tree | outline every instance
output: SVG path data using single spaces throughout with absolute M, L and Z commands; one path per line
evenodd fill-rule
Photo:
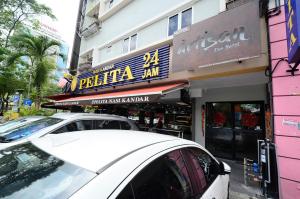
M 52 10 L 48 7 L 42 4 L 38 4 L 36 0 L 0 0 L 0 37 L 2 41 L 3 42 L 0 41 L 2 47 L 8 47 L 10 38 L 12 35 L 13 31 L 22 26 L 22 22 L 25 20 L 29 21 L 33 20 L 36 16 L 43 15 L 48 16 L 54 19 L 56 17 L 52 14 Z
M 54 60 L 55 56 L 59 56 L 65 59 L 64 55 L 57 52 L 54 48 L 60 46 L 59 42 L 44 36 L 34 36 L 30 34 L 26 33 L 21 34 L 13 36 L 11 40 L 12 45 L 16 48 L 15 53 L 12 54 L 8 60 L 8 65 L 12 64 L 21 59 L 27 57 L 29 60 L 31 74 L 33 78 L 32 83 L 36 90 L 36 106 L 40 107 L 41 100 L 42 96 L 42 90 L 47 83 L 52 70 L 53 71 L 56 68 Z

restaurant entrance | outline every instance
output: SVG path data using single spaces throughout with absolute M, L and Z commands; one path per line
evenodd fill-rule
M 246 157 L 250 159 L 257 160 L 257 140 L 265 138 L 264 111 L 264 101 L 258 101 L 256 102 L 226 102 L 206 103 L 206 137 L 205 135 L 207 149 L 213 154 L 220 157 L 230 159 L 241 160 Z

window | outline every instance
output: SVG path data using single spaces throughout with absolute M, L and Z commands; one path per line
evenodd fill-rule
M 95 127 L 93 128 L 98 129 L 120 129 L 120 125 L 119 121 L 115 120 L 110 120 L 112 121 L 107 120 L 103 121 L 105 120 L 96 120 L 95 123 Z
M 114 0 L 109 0 L 109 8 L 111 8 L 113 6 Z
M 92 120 L 83 120 L 81 121 L 83 126 L 84 130 L 92 130 Z
M 232 111 L 231 104 L 229 103 L 225 103 L 221 102 L 219 103 L 208 103 L 207 106 L 207 121 L 206 123 L 208 128 L 232 128 Z
M 190 198 L 193 194 L 192 193 L 191 185 L 187 170 L 184 163 L 180 150 L 176 150 L 169 153 L 157 159 L 151 163 L 136 176 L 126 187 L 117 198 L 119 199 L 128 198 L 130 195 L 135 197 L 129 197 L 129 198 L 142 199 L 146 198 L 165 199 L 165 198 L 180 199 Z
M 168 35 L 170 36 L 174 34 L 178 29 L 178 15 L 179 14 L 175 15 L 169 18 L 169 28 Z
M 188 27 L 189 26 L 192 24 L 192 8 L 190 8 L 186 10 L 181 12 L 180 13 L 173 16 L 169 18 L 168 36 L 172 36 L 177 30 Z
M 111 121 L 105 121 L 102 126 L 104 130 L 105 129 L 120 129 L 120 125 L 119 121 L 113 120 Z
M 56 118 L 54 118 L 48 117 L 50 118 L 46 118 L 39 120 L 35 121 L 17 128 L 12 129 L 5 132 L 0 136 L 0 142 L 10 142 L 18 140 L 29 136 L 35 133 L 44 128 L 51 126 L 60 122 L 64 120 Z
M 112 46 L 108 46 L 106 50 L 107 50 L 107 53 L 110 53 L 111 51 Z
M 83 121 L 78 121 L 70 123 L 51 133 L 52 134 L 58 134 L 68 132 L 78 131 L 87 130 L 91 130 L 92 128 L 92 121 L 90 120 L 81 120 Z
M 127 53 L 129 50 L 128 45 L 129 47 L 129 38 L 125 38 L 127 39 L 124 39 L 123 44 L 123 53 Z
M 182 150 L 185 160 L 186 160 L 191 172 L 191 179 L 193 183 L 193 188 L 194 192 L 197 196 L 201 196 L 212 182 L 216 179 L 219 174 L 219 164 L 208 154 L 202 150 L 197 148 L 189 148 Z
M 130 124 L 128 122 L 122 121 L 120 123 L 121 125 L 121 129 L 124 130 L 130 130 L 131 128 Z
M 182 16 L 181 27 L 182 29 L 187 27 L 191 25 L 192 23 L 192 8 L 189 9 L 182 12 Z
M 130 37 L 123 40 L 123 53 L 127 53 L 136 49 L 137 47 L 137 34 L 135 34 Z
M 0 151 L 0 177 L 1 181 L 0 198 L 37 198 L 41 199 L 54 198 L 69 198 L 84 185 L 97 176 L 95 173 L 66 162 L 46 153 L 33 145 L 28 143 L 7 148 L 4 150 Z
M 130 45 L 130 51 L 132 51 L 136 49 L 137 43 L 137 34 L 131 36 Z

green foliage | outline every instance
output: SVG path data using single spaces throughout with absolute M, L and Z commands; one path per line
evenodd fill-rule
M 31 107 L 26 107 L 22 106 L 20 109 L 20 112 L 18 113 L 12 111 L 8 111 L 4 113 L 4 121 L 6 121 L 16 119 L 20 117 L 33 116 L 51 116 L 56 113 L 54 110 L 44 109 L 38 109 L 33 106 Z
M 44 5 L 37 2 L 37 0 L 0 0 L 0 98 L 4 101 L 7 107 L 8 103 L 8 96 L 15 93 L 16 89 L 26 89 L 29 81 L 28 82 L 29 78 L 32 68 L 29 68 L 28 61 L 21 60 L 17 52 L 18 52 L 20 46 L 15 46 L 11 42 L 11 38 L 13 34 L 15 35 L 22 32 L 26 29 L 23 25 L 23 21 L 31 22 L 37 28 L 36 17 L 43 15 L 55 19 L 50 8 Z M 29 54 L 30 56 L 33 54 Z M 31 59 L 29 56 L 29 60 Z
M 29 107 L 24 107 L 24 106 L 20 108 L 20 113 L 19 111 L 20 116 L 32 116 L 36 115 L 45 116 L 50 116 L 54 114 L 55 112 L 54 110 L 44 109 L 38 109 L 33 106 Z
M 42 92 L 44 87 L 50 82 L 49 79 L 51 73 L 56 67 L 54 61 L 54 57 L 59 56 L 65 59 L 63 55 L 53 50 L 53 48 L 60 46 L 60 43 L 47 37 L 43 36 L 34 36 L 27 33 L 21 33 L 12 37 L 11 42 L 15 49 L 16 49 L 14 53 L 12 53 L 7 62 L 10 65 L 17 62 L 21 60 L 21 58 L 27 57 L 30 61 L 31 64 L 30 69 L 33 80 L 32 82 L 34 87 L 36 90 L 36 104 L 39 108 L 42 98 Z
M 26 20 L 30 21 L 34 20 L 36 16 L 43 15 L 48 16 L 54 19 L 56 17 L 52 14 L 52 10 L 48 7 L 42 4 L 40 4 L 35 0 L 0 0 L 0 37 L 2 38 L 2 42 L 1 43 L 5 44 L 1 46 L 7 47 L 9 43 L 10 38 L 13 32 L 14 31 L 20 28 L 22 28 L 22 21 Z

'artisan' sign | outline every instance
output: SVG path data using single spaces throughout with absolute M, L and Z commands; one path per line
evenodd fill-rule
M 73 85 L 73 88 L 71 87 L 72 92 L 77 93 L 93 92 L 98 89 L 131 84 L 135 83 L 151 81 L 156 80 L 163 79 L 168 77 L 169 69 L 169 58 L 170 46 L 165 46 L 128 59 L 120 62 L 105 66 L 100 67 L 96 67 L 93 71 L 84 73 L 73 79 L 71 85 Z
M 288 59 L 289 63 L 298 63 L 300 60 L 300 42 L 299 38 L 300 24 L 300 12 L 300 1 L 298 0 L 286 0 L 285 5 L 285 14 L 287 23 L 286 23 L 288 50 Z
M 185 31 L 174 36 L 174 46 L 172 64 L 173 71 L 180 71 L 198 68 L 225 63 L 247 59 L 259 56 L 261 52 L 260 31 L 260 22 L 258 1 L 253 1 L 219 14 L 208 19 L 195 24 Z

